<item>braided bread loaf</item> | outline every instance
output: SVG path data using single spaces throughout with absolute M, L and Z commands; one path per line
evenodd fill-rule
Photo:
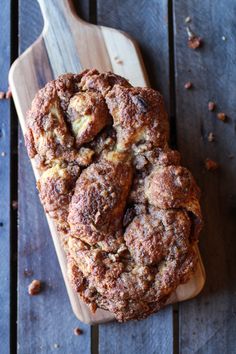
M 199 190 L 190 172 L 180 165 L 180 157 L 177 151 L 170 150 L 167 144 L 168 136 L 168 119 L 161 94 L 149 88 L 134 88 L 123 77 L 110 73 L 100 73 L 94 69 L 77 75 L 66 74 L 51 82 L 38 92 L 27 115 L 27 129 L 25 140 L 29 156 L 34 159 L 42 175 L 37 183 L 41 201 L 47 213 L 54 219 L 64 244 L 68 259 L 68 274 L 72 285 L 94 312 L 97 307 L 111 311 L 119 321 L 144 318 L 150 314 L 159 310 L 179 284 L 186 282 L 194 271 L 197 261 L 194 246 L 197 241 L 202 221 L 199 199 Z

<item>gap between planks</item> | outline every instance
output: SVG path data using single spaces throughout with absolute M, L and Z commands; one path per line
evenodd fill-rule
M 11 304 L 10 313 L 10 350 L 12 354 L 17 352 L 17 257 L 18 253 L 17 250 L 18 228 L 18 212 L 17 205 L 13 210 L 12 204 L 14 200 L 18 204 L 18 119 L 13 101 L 11 101 L 10 108 L 11 131 L 10 148 L 11 153 L 10 160 L 10 221 L 9 219 L 10 225 L 11 253 L 10 266 L 10 277 L 11 281 L 10 286 L 10 306 Z M 11 63 L 13 63 L 18 56 L 18 0 L 16 1 L 11 1 L 10 10 L 10 22 L 11 20 L 10 29 L 10 55 Z

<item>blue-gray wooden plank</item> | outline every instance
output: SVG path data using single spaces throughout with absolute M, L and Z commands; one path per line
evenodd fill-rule
M 184 1 L 174 1 L 175 35 L 176 103 L 176 110 L 177 145 L 182 154 L 184 163 L 192 170 L 202 190 L 202 204 L 205 221 L 205 226 L 200 239 L 200 247 L 206 269 L 207 277 L 206 285 L 202 294 L 195 299 L 179 305 L 180 311 L 180 352 L 185 354 L 196 353 L 213 354 L 236 353 L 236 239 L 235 235 L 236 225 L 236 121 L 236 107 L 235 103 L 236 93 L 236 2 L 231 0 L 214 2 L 210 1 L 188 0 Z M 192 18 L 190 26 L 195 33 L 203 38 L 203 46 L 195 51 L 187 48 L 187 35 L 184 20 L 188 15 Z M 204 170 L 204 161 L 206 157 L 212 159 L 220 164 L 220 168 L 213 173 Z M 225 123 L 217 119 L 216 112 L 224 112 L 228 117 Z M 217 106 L 215 112 L 208 112 L 208 101 L 215 101 Z M 190 80 L 193 84 L 193 90 L 185 90 L 183 84 Z M 207 138 L 210 131 L 215 135 L 215 142 L 209 142 Z
M 43 211 L 39 201 L 31 165 L 25 150 L 22 133 L 20 131 L 19 136 L 19 226 L 18 233 L 19 237 L 18 250 L 18 354 L 45 353 L 50 353 L 54 351 L 71 354 L 79 353 L 83 354 L 90 353 L 91 349 L 90 334 L 90 327 L 79 322 L 74 315 L 71 308 L 55 252 L 52 240 Z M 41 14 L 36 0 L 21 0 L 19 8 L 19 33 L 20 53 L 30 46 L 33 41 L 37 38 L 41 31 L 43 23 Z M 30 297 L 27 292 L 27 288 L 32 279 L 39 279 L 43 281 L 45 286 L 41 294 L 34 297 Z M 82 328 L 84 332 L 80 337 L 73 335 L 73 329 L 76 327 Z
M 137 40 L 140 46 L 152 87 L 160 90 L 164 96 L 167 108 L 170 112 L 169 62 L 168 5 L 168 1 L 162 0 L 139 1 L 133 0 L 97 0 L 97 20 L 98 24 L 113 27 L 125 31 L 131 35 Z M 143 321 L 137 322 L 131 322 L 124 324 L 113 323 L 99 326 L 99 346 L 100 354 L 123 354 L 127 353 L 132 354 L 151 353 L 168 354 L 173 352 L 173 310 L 172 306 L 168 306 L 167 308 Z
M 10 152 L 10 133 L 11 129 L 10 108 L 10 100 L 1 100 L 0 103 L 0 258 L 1 262 L 0 271 L 0 341 L 0 354 L 6 354 L 10 353 Z M 1 8 L 0 15 L 0 73 L 0 91 L 7 91 L 8 87 L 8 74 L 10 63 L 10 2 L 8 1 L 0 0 L 0 7 Z

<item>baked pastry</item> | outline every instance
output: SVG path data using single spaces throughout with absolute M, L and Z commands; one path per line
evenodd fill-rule
M 97 307 L 111 311 L 119 321 L 144 318 L 164 306 L 168 298 L 178 285 L 187 281 L 195 269 L 197 258 L 194 247 L 197 241 L 202 222 L 201 210 L 199 203 L 199 190 L 190 172 L 180 165 L 180 154 L 168 148 L 168 119 L 161 94 L 151 88 L 133 88 L 126 79 L 111 73 L 100 73 L 96 70 L 87 70 L 79 74 L 66 74 L 51 82 L 38 92 L 27 115 L 27 128 L 25 140 L 29 156 L 34 159 L 41 173 L 37 184 L 41 201 L 47 213 L 54 219 L 64 244 L 68 259 L 68 274 L 74 288 L 94 312 Z

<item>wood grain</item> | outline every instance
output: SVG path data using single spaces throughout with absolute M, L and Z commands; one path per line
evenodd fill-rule
M 1 306 L 0 327 L 1 349 L 2 353 L 10 354 L 10 303 L 10 257 L 11 253 L 10 242 L 10 207 L 11 203 L 10 196 L 10 159 L 11 155 L 10 138 L 11 125 L 10 108 L 10 100 L 1 100 L 0 103 L 0 181 L 0 258 L 1 262 L 0 273 L 0 302 Z M 0 66 L 1 70 L 0 83 L 0 91 L 7 91 L 8 87 L 8 72 L 10 64 L 10 11 L 10 3 L 6 3 L 1 7 L 0 16 L 0 54 Z
M 205 288 L 201 295 L 192 301 L 180 304 L 180 353 L 236 353 L 236 328 L 235 324 L 236 304 L 236 240 L 235 236 L 236 224 L 235 212 L 236 208 L 236 182 L 235 178 L 236 164 L 236 141 L 235 137 L 236 117 L 235 97 L 236 93 L 236 44 L 235 40 L 236 22 L 235 18 L 236 8 L 235 1 L 226 0 L 214 6 L 211 1 L 174 1 L 175 39 L 176 103 L 177 114 L 176 119 L 178 147 L 182 154 L 184 163 L 193 171 L 202 190 L 202 203 L 205 221 L 205 226 L 200 242 L 200 246 L 207 272 L 207 280 Z M 203 38 L 203 47 L 195 51 L 187 48 L 187 37 L 184 20 L 188 15 L 193 19 L 190 25 L 193 31 Z M 207 157 L 220 163 L 220 169 L 212 173 L 204 170 L 204 161 Z M 226 124 L 216 118 L 217 112 L 225 112 L 228 117 Z M 208 112 L 207 106 L 210 100 L 216 102 L 216 112 Z M 194 89 L 187 91 L 182 87 L 186 81 L 192 81 Z M 210 143 L 207 138 L 210 131 L 215 134 L 215 141 Z M 228 158 L 232 153 L 233 159 Z
M 45 20 L 45 26 L 41 37 L 13 64 L 10 74 L 10 79 L 15 103 L 23 131 L 25 127 L 25 114 L 35 93 L 48 81 L 63 72 L 68 72 L 87 67 L 97 67 L 101 70 L 112 70 L 129 78 L 132 84 L 142 86 L 147 84 L 145 72 L 139 51 L 136 45 L 128 36 L 118 31 L 100 26 L 90 25 L 81 20 L 76 18 L 67 0 L 49 1 L 39 0 Z M 81 303 L 77 295 L 72 289 L 68 281 L 66 273 L 66 258 L 53 222 L 47 217 L 61 268 L 73 309 L 78 318 L 88 323 L 102 322 L 113 319 L 112 315 L 105 311 L 99 310 L 93 316 L 85 304 Z M 199 264 L 198 271 L 191 282 L 184 286 L 180 286 L 171 298 L 171 302 L 179 301 L 194 296 L 201 290 L 204 277 L 201 264 Z M 158 22 L 161 29 L 163 21 L 167 15 L 167 5 L 164 1 L 157 11 L 159 15 Z M 35 250 L 41 254 L 48 241 L 47 237 L 42 244 L 39 237 Z M 41 218 L 37 218 L 31 225 L 39 234 Z M 26 206 L 24 212 L 25 221 L 24 229 L 30 221 L 29 216 L 30 212 Z M 162 86 L 167 88 L 168 77 L 163 77 Z M 47 274 L 47 268 L 51 266 L 51 258 L 42 273 Z M 35 215 L 42 212 L 39 206 L 35 206 Z M 39 173 L 33 164 L 35 174 L 38 179 Z M 120 58 L 121 62 L 115 64 L 115 57 Z M 32 198 L 36 194 L 32 183 Z M 20 170 L 21 184 L 24 180 Z M 27 260 L 33 254 L 30 250 Z M 19 207 L 23 210 L 23 200 Z M 29 261 L 34 264 L 35 257 Z M 30 201 L 30 194 L 25 193 Z M 24 25 L 23 31 L 28 26 Z M 19 260 L 19 265 L 24 264 Z M 22 271 L 20 265 L 18 271 Z

